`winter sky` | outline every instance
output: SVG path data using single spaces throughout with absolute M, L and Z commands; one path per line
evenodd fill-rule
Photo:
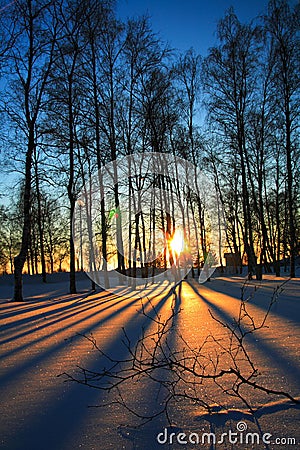
M 218 20 L 222 17 L 227 9 L 232 5 L 238 17 L 241 22 L 248 22 L 266 10 L 268 0 L 117 0 L 117 11 L 119 16 L 123 18 L 141 15 L 146 13 L 151 17 L 151 21 L 154 31 L 159 33 L 164 40 L 168 41 L 171 47 L 183 51 L 188 50 L 191 46 L 199 53 L 204 56 L 206 55 L 208 48 L 214 45 L 216 41 L 216 37 L 215 33 Z M 291 0 L 291 4 L 295 4 L 298 0 Z

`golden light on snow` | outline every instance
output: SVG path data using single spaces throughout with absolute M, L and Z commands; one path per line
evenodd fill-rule
M 182 230 L 178 229 L 176 229 L 172 239 L 170 243 L 170 246 L 173 252 L 174 253 L 178 256 L 182 251 L 184 247 L 184 239 Z

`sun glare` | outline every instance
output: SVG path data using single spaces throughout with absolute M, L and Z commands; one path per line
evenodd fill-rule
M 172 239 L 170 243 L 170 246 L 172 250 L 177 256 L 182 252 L 184 245 L 184 240 L 182 231 L 180 229 L 176 229 Z

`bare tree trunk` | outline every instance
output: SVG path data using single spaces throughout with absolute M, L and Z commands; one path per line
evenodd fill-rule
M 26 259 L 28 250 L 30 235 L 30 216 L 31 200 L 33 156 L 35 148 L 35 136 L 36 126 L 44 95 L 45 89 L 50 73 L 53 61 L 53 53 L 55 41 L 55 28 L 54 23 L 50 21 L 54 27 L 48 35 L 46 28 L 41 32 L 39 25 L 41 19 L 45 19 L 49 11 L 50 3 L 46 8 L 42 5 L 33 5 L 32 0 L 26 0 L 23 11 L 18 4 L 15 4 L 16 10 L 15 22 L 16 34 L 21 29 L 20 37 L 26 47 L 23 54 L 20 49 L 12 55 L 15 65 L 20 84 L 21 109 L 24 113 L 24 121 L 26 125 L 26 135 L 27 144 L 25 164 L 25 181 L 23 205 L 23 225 L 21 247 L 19 254 L 14 258 L 14 265 L 15 271 L 14 276 L 15 283 L 13 301 L 23 301 L 22 286 L 22 272 Z M 44 62 L 44 55 L 42 51 L 48 50 L 48 59 Z
M 100 208 L 101 220 L 101 229 L 102 251 L 102 267 L 104 275 L 104 285 L 105 289 L 109 289 L 109 280 L 107 266 L 107 228 L 105 206 L 105 199 L 102 176 L 101 172 L 102 168 L 101 149 L 100 126 L 100 116 L 98 94 L 98 86 L 96 50 L 96 37 L 93 33 L 94 30 L 92 30 L 90 39 L 91 51 L 92 73 L 92 80 L 93 102 L 95 121 L 96 158 L 97 162 L 98 176 L 100 188 L 101 202 Z
M 279 195 L 279 187 L 277 182 L 277 187 L 276 204 L 275 208 L 276 208 L 275 212 L 276 218 L 277 238 L 277 250 L 276 254 L 275 273 L 278 278 L 280 275 L 280 258 L 281 250 L 280 252 L 281 242 L 281 227 L 280 216 Z M 278 181 L 279 173 L 279 164 L 277 161 L 277 179 Z
M 270 1 L 268 14 L 265 18 L 265 23 L 266 29 L 269 34 L 274 54 L 274 61 L 272 61 L 274 70 L 274 87 L 278 93 L 277 96 L 277 105 L 284 121 L 285 141 L 286 174 L 287 178 L 287 204 L 289 241 L 290 275 L 291 279 L 295 277 L 295 261 L 297 245 L 294 197 L 293 150 L 293 134 L 297 127 L 293 125 L 299 120 L 299 89 L 300 85 L 299 70 L 299 12 L 298 5 L 292 6 L 287 2 L 282 2 Z
M 75 250 L 73 238 L 73 217 L 75 209 L 75 204 L 76 202 L 74 190 L 74 140 L 73 125 L 74 121 L 73 117 L 72 100 L 73 95 L 72 92 L 72 80 L 70 76 L 69 83 L 68 113 L 69 127 L 69 178 L 67 190 L 68 194 L 69 202 L 69 234 L 70 256 L 70 272 L 69 287 L 71 295 L 76 293 L 76 277 L 75 254 Z
M 46 282 L 46 266 L 44 246 L 44 238 L 43 223 L 42 214 L 41 195 L 39 181 L 38 168 L 38 164 L 36 152 L 36 148 L 35 147 L 34 156 L 34 162 L 35 182 L 36 186 L 37 204 L 37 216 L 39 236 L 40 252 L 41 261 L 42 275 L 42 280 L 45 284 Z
M 291 124 L 289 102 L 285 102 L 286 106 L 285 116 L 286 124 L 286 161 L 287 177 L 288 199 L 289 228 L 289 235 L 290 243 L 289 241 L 290 251 L 290 277 L 295 279 L 295 267 L 296 245 L 296 232 L 294 220 L 294 207 L 293 184 L 293 179 L 292 160 L 291 155 L 292 151 L 291 140 Z
M 21 247 L 19 254 L 14 258 L 14 292 L 13 301 L 19 302 L 23 300 L 22 277 L 22 273 L 23 269 L 26 259 L 29 245 L 30 233 L 30 215 L 31 193 L 32 173 L 31 175 L 32 161 L 33 153 L 35 145 L 34 134 L 34 129 L 32 126 L 29 131 L 27 152 L 26 156 L 25 171 L 25 180 L 23 212 L 23 225 Z

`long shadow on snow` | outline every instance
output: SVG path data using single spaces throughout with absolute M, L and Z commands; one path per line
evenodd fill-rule
M 66 303 L 68 308 L 72 308 L 73 306 L 89 297 L 97 295 L 104 295 L 104 298 L 108 298 L 103 302 L 110 301 L 110 296 L 113 299 L 117 298 L 121 298 L 121 295 L 114 294 L 113 292 L 107 291 L 101 289 L 99 292 L 95 291 L 89 291 L 85 293 L 80 293 L 73 295 L 68 295 L 69 298 L 55 298 L 55 302 L 54 304 L 53 300 L 48 300 L 46 304 L 42 301 L 43 303 L 36 306 L 41 300 L 34 301 L 34 306 L 30 306 L 24 309 L 23 304 L 18 303 L 15 308 L 11 307 L 9 312 L 1 314 L 1 318 L 5 318 L 18 315 L 25 314 L 36 311 L 42 311 L 37 315 L 31 316 L 24 318 L 18 319 L 8 324 L 3 324 L 3 330 L 15 327 L 17 325 L 24 323 L 31 322 L 33 316 L 35 320 L 36 319 L 45 317 L 45 315 L 49 316 L 53 314 L 57 311 L 63 310 L 67 307 L 65 306 L 60 307 L 62 308 L 58 308 L 52 312 L 50 311 L 45 313 L 44 309 L 51 308 L 56 302 L 59 305 Z M 134 294 L 130 295 L 129 293 L 123 296 L 122 297 L 127 298 L 131 298 Z M 20 310 L 17 310 L 18 307 L 21 307 Z M 92 301 L 95 299 L 91 299 L 88 301 Z
M 245 289 L 245 297 L 253 295 L 253 298 L 249 302 L 250 305 L 253 305 L 263 311 L 267 311 L 271 297 L 273 294 L 276 288 L 281 288 L 279 287 L 283 284 L 279 282 L 275 286 L 269 285 L 264 285 L 260 286 L 259 282 L 252 281 L 251 284 L 247 285 Z M 272 314 L 282 317 L 286 319 L 298 326 L 299 324 L 295 318 L 300 315 L 295 315 L 295 307 L 297 307 L 300 313 L 300 307 L 299 302 L 295 301 L 297 299 L 281 299 L 279 292 L 279 296 L 272 308 Z M 227 291 L 222 290 L 222 286 L 220 286 L 218 282 L 214 282 L 212 287 L 206 286 L 214 292 L 229 296 L 236 300 L 240 301 L 241 297 L 240 298 L 242 287 L 240 287 L 239 295 L 238 296 Z M 289 285 L 297 283 L 296 281 L 289 280 L 283 287 L 283 295 L 288 292 Z M 262 290 L 266 295 L 262 298 L 256 299 L 255 294 L 256 290 L 259 294 Z M 286 307 L 289 303 L 292 307 L 290 309 Z M 267 295 L 264 288 L 268 288 Z M 215 281 L 219 280 L 216 277 Z M 193 283 L 190 283 L 192 287 Z
M 86 300 L 86 296 L 84 299 L 81 298 L 80 300 L 84 300 L 84 304 L 78 301 L 65 303 L 62 306 L 59 302 L 54 308 L 53 305 L 47 305 L 49 309 L 45 311 L 45 307 L 40 313 L 38 308 L 36 308 L 37 314 L 22 318 L 3 325 L 1 328 L 1 335 L 6 334 L 17 329 L 20 330 L 28 325 L 32 325 L 32 323 L 40 320 L 41 319 L 47 319 L 63 316 L 67 310 L 74 311 L 74 315 L 76 314 L 76 310 L 80 308 L 89 303 L 95 303 L 99 304 L 99 299 L 92 299 Z M 0 341 L 0 344 L 2 344 L 26 335 L 26 331 L 9 339 Z M 53 322 L 48 322 L 45 326 L 51 325 Z M 44 326 L 39 326 L 35 329 L 40 329 Z
M 166 428 L 170 428 L 170 431 L 174 431 L 174 426 L 169 427 L 169 423 L 164 413 L 162 414 L 152 419 L 141 427 L 129 425 L 119 427 L 119 434 L 124 438 L 124 442 L 128 441 L 132 444 L 132 449 L 145 450 L 159 450 L 163 446 L 157 442 L 156 436 Z M 148 413 L 153 416 L 157 413 L 163 410 L 168 393 L 161 383 L 174 381 L 172 370 L 169 366 L 168 368 L 161 369 L 156 369 L 153 373 L 149 374 L 149 377 L 142 389 L 141 396 L 143 400 L 143 404 L 146 404 Z M 164 298 L 164 302 L 170 299 L 170 310 L 166 317 L 171 319 L 170 325 L 162 343 L 166 357 L 175 353 L 177 349 L 177 342 L 179 334 L 178 325 L 179 327 L 180 310 L 182 301 L 181 296 L 182 283 L 176 289 L 176 296 L 171 300 L 175 292 L 173 286 L 169 291 Z M 172 422 L 174 410 L 174 404 L 176 409 L 176 402 L 171 405 L 170 411 L 171 415 L 170 418 Z M 136 419 L 134 424 L 139 424 L 138 419 Z M 172 446 L 167 445 L 168 448 L 172 448 Z
M 70 303 L 72 304 L 90 296 L 99 294 L 104 292 L 106 297 L 112 296 L 117 297 L 130 297 L 137 294 L 129 287 L 123 291 L 115 293 L 112 291 L 107 291 L 99 287 L 98 287 L 96 291 L 89 289 L 82 290 L 76 294 L 59 294 L 55 291 L 52 291 L 54 295 L 46 299 L 25 300 L 23 303 L 8 302 L 0 305 L 1 314 L 0 315 L 1 319 L 9 318 L 12 316 L 16 317 L 14 324 L 18 322 L 17 316 L 31 312 L 37 311 L 41 311 L 40 315 L 44 316 L 42 311 L 55 303 Z M 157 289 L 157 286 L 155 286 L 148 292 L 148 296 Z M 163 282 L 157 284 L 160 284 L 164 290 Z M 144 289 L 143 289 L 138 293 L 143 294 Z M 7 324 L 4 325 L 8 328 Z M 39 316 L 35 316 L 36 319 Z
M 104 394 L 100 391 L 95 395 L 96 390 L 84 388 L 75 383 L 62 400 L 58 401 L 53 397 L 52 404 L 49 409 L 45 414 L 32 417 L 30 423 L 25 424 L 24 430 L 19 431 L 17 436 L 14 437 L 14 442 L 10 448 L 14 450 L 28 448 L 32 450 L 40 450 L 42 445 L 43 450 L 64 449 L 74 448 L 68 445 L 74 433 L 79 430 L 81 424 L 85 419 L 89 410 L 83 405 L 92 404 L 100 404 Z M 150 319 L 142 315 L 139 310 L 129 321 L 126 327 L 126 333 L 130 338 L 133 345 L 139 339 L 142 329 L 146 329 L 151 323 Z M 120 330 L 113 338 L 109 345 L 104 348 L 105 352 L 113 357 L 121 359 L 126 358 L 128 351 L 125 346 L 120 345 L 123 334 Z M 81 330 L 82 335 L 94 330 L 138 300 L 135 300 L 91 327 Z M 99 366 L 99 360 L 95 357 L 93 364 L 89 364 L 89 370 L 102 370 Z M 164 296 L 155 307 L 157 313 L 165 303 L 167 296 Z M 43 442 L 35 442 L 35 430 L 39 430 L 39 435 L 43 437 Z M 64 346 L 60 344 L 53 347 L 48 354 L 59 350 Z M 41 355 L 35 363 L 44 359 L 50 355 Z M 101 437 L 101 430 L 99 430 L 99 437 Z M 145 446 L 142 450 L 149 450 Z M 34 363 L 31 359 L 30 366 Z M 152 397 L 151 392 L 148 397 Z M 153 446 L 148 446 L 150 450 Z M 77 335 L 74 339 L 78 339 Z M 151 311 L 147 314 L 152 314 Z
M 74 303 L 82 299 L 87 297 L 105 292 L 104 290 L 95 291 L 87 290 L 78 291 L 77 294 L 69 294 L 61 295 L 56 292 L 56 296 L 51 298 L 39 299 L 15 303 L 16 302 L 10 302 L 6 304 L 1 305 L 1 314 L 1 319 L 9 318 L 12 316 L 16 317 L 16 323 L 18 320 L 18 316 L 39 310 L 42 311 L 52 305 L 56 303 L 62 304 L 63 303 Z M 107 292 L 108 295 L 111 294 Z
M 56 319 L 25 331 L 14 335 L 0 341 L 0 345 L 4 344 L 42 330 L 47 327 L 52 326 L 61 321 L 61 319 L 66 320 L 71 317 L 93 308 L 95 306 L 89 306 L 85 308 L 86 303 L 94 303 L 98 306 L 115 300 L 116 301 L 106 308 L 102 309 L 102 312 L 112 307 L 117 303 L 120 303 L 129 299 L 134 294 L 123 297 L 119 297 L 112 293 L 104 291 L 104 299 L 94 298 L 85 301 L 87 297 L 96 295 L 91 293 L 81 298 L 71 302 L 69 301 L 67 305 L 53 309 L 47 312 L 44 311 L 33 318 L 31 317 L 18 320 L 9 325 L 9 329 L 4 331 L 7 333 L 10 332 L 10 328 L 15 328 L 19 325 L 24 324 L 23 328 L 27 327 L 28 322 L 31 326 L 33 321 L 40 319 L 48 319 L 49 316 L 54 316 Z M 2 358 L 13 354 L 32 345 L 32 344 L 40 342 L 52 336 L 57 334 L 56 331 L 46 336 L 35 340 L 2 354 Z M 71 313 L 69 315 L 65 315 L 65 311 L 70 309 Z M 84 300 L 84 304 L 79 302 L 83 300 Z M 158 295 L 162 292 L 159 290 Z M 102 295 L 102 292 L 98 293 Z M 3 334 L 1 330 L 0 334 Z
M 99 298 L 94 299 L 84 300 L 84 303 L 73 302 L 63 306 L 52 309 L 46 313 L 44 312 L 36 316 L 30 317 L 24 319 L 24 324 L 21 320 L 13 327 L 14 331 L 20 329 L 26 328 L 29 323 L 30 326 L 35 325 L 36 320 L 42 319 L 47 320 L 49 316 L 54 316 L 51 318 L 55 320 L 49 322 L 45 322 L 41 325 L 39 325 L 4 339 L 0 341 L 0 344 L 4 344 L 23 337 L 30 334 L 34 333 L 50 326 L 54 325 L 62 320 L 66 320 L 83 312 L 94 308 L 95 307 L 106 303 L 115 300 L 115 303 L 103 309 L 103 311 L 112 307 L 117 303 L 121 301 L 115 296 L 112 296 L 112 298 L 103 301 L 99 301 Z M 13 330 L 9 329 L 4 332 L 0 332 L 2 334 L 8 334 Z M 65 314 L 70 311 L 70 314 L 66 315 Z M 90 303 L 94 303 L 91 307 Z M 49 335 L 41 339 L 49 337 Z M 36 342 L 40 341 L 38 338 Z M 35 341 L 31 341 L 33 344 Z M 126 299 L 121 300 L 125 301 Z
M 22 374 L 33 365 L 41 364 L 45 359 L 50 358 L 52 354 L 63 349 L 68 345 L 64 339 L 63 341 L 51 346 L 46 352 L 37 355 L 30 359 L 25 361 L 24 363 L 13 368 L 0 377 L 1 386 L 10 382 L 12 377 L 17 377 Z M 113 307 L 115 303 L 100 310 L 97 310 L 82 319 L 79 318 L 76 322 L 71 323 L 54 331 L 48 335 L 40 338 L 35 342 L 40 342 L 45 341 L 54 336 L 58 339 L 59 334 L 75 326 L 83 323 Z M 116 315 L 125 310 L 131 305 L 138 301 L 134 299 L 127 304 L 121 307 L 121 308 L 102 319 L 98 320 L 91 326 L 90 321 L 88 326 L 81 331 L 82 335 L 87 333 L 97 326 L 101 326 Z M 82 309 L 75 314 L 77 315 L 86 310 L 94 310 L 100 305 L 96 304 Z M 80 337 L 78 335 L 72 339 L 72 342 Z M 61 318 L 55 322 L 61 323 Z M 74 315 L 70 313 L 68 317 L 72 317 Z M 31 332 L 35 332 L 35 329 L 32 329 Z
M 258 344 L 255 339 L 258 333 L 254 333 L 255 336 L 251 335 L 248 335 L 248 339 L 254 344 L 259 352 L 263 352 L 266 356 L 274 361 L 274 366 L 279 368 L 286 372 L 286 368 L 288 367 L 291 369 L 290 374 L 298 383 L 300 378 L 300 369 L 291 358 L 285 356 L 273 346 L 262 340 L 260 340 Z M 202 293 L 200 294 L 196 287 L 189 283 L 191 287 L 200 299 L 206 303 L 210 308 L 216 312 L 220 319 L 226 323 L 232 323 L 233 317 L 228 314 L 205 297 L 205 294 Z M 241 327 L 243 330 L 247 331 L 247 328 Z M 236 299 L 233 297 L 234 301 Z

